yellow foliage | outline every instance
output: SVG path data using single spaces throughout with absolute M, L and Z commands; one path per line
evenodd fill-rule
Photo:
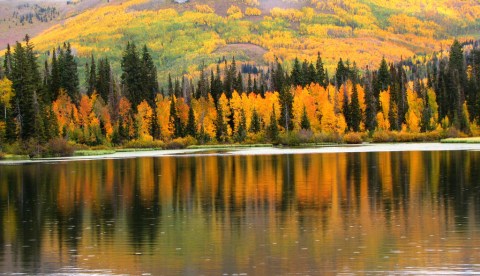
M 201 129 L 203 127 L 205 131 L 210 137 L 214 137 L 216 128 L 215 123 L 217 112 L 212 96 L 210 94 L 206 100 L 203 96 L 199 99 L 192 99 L 192 108 L 193 108 L 197 118 L 197 129 Z
M 195 8 L 197 12 L 206 13 L 213 13 L 215 12 L 214 9 L 209 6 L 210 5 L 205 4 L 201 5 L 203 4 L 197 4 L 195 7 Z
M 157 118 L 158 125 L 160 126 L 160 133 L 163 139 L 164 138 L 170 138 L 172 134 L 173 134 L 171 129 L 169 128 L 170 110 L 170 99 L 159 94 L 157 94 L 155 101 L 156 106 Z
M 243 14 L 240 8 L 241 7 L 239 7 L 235 5 L 231 5 L 229 9 L 227 10 L 227 14 L 229 19 L 239 19 L 243 18 Z
M 136 118 L 137 126 L 138 130 L 139 140 L 144 141 L 153 141 L 153 137 L 150 134 L 150 130 L 152 123 L 153 111 L 152 109 L 146 100 L 144 100 L 138 105 L 137 110 Z
M 256 8 L 247 7 L 245 11 L 245 15 L 250 16 L 260 16 L 262 13 L 260 9 Z

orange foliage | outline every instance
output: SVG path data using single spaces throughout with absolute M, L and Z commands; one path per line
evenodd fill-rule
M 139 138 L 139 140 L 147 141 L 151 141 L 154 139 L 153 138 L 150 133 L 152 123 L 153 111 L 152 109 L 146 100 L 144 100 L 138 105 L 137 110 L 136 119 Z
M 61 89 L 58 97 L 52 104 L 52 108 L 57 120 L 59 128 L 59 132 L 61 136 L 66 136 L 64 135 L 68 134 L 63 131 L 66 130 L 71 132 L 75 130 L 78 119 L 78 111 L 76 107 L 72 102 L 71 98 L 66 94 L 65 90 Z

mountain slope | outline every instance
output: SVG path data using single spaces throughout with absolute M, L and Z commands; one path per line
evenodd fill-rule
M 195 72 L 203 61 L 208 64 L 218 60 L 227 54 L 234 55 L 240 60 L 254 59 L 257 63 L 273 62 L 276 57 L 289 62 L 295 57 L 312 60 L 319 51 L 331 72 L 339 58 L 354 60 L 360 68 L 379 64 L 382 56 L 393 61 L 416 54 L 437 51 L 448 45 L 453 37 L 468 37 L 478 30 L 480 19 L 480 4 L 473 0 L 425 0 L 391 1 L 369 0 L 264 0 L 190 1 L 184 4 L 178 4 L 168 0 L 133 0 L 105 5 L 81 13 L 77 16 L 53 27 L 33 39 L 38 50 L 46 51 L 66 41 L 71 42 L 76 54 L 85 61 L 92 53 L 109 57 L 118 71 L 119 59 L 127 41 L 132 40 L 139 44 L 146 44 L 152 51 L 161 78 L 171 71 L 174 75 Z M 241 45 L 256 44 L 244 52 Z M 251 52 L 252 48 L 259 50 Z

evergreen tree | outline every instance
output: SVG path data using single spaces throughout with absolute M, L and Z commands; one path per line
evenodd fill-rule
M 294 86 L 299 86 L 303 84 L 302 77 L 302 69 L 299 61 L 296 57 L 293 64 L 293 68 L 291 74 L 291 81 Z
M 177 98 L 179 98 L 183 96 L 182 93 L 182 91 L 180 87 L 180 83 L 178 79 L 176 77 L 174 84 L 174 93 Z
M 280 124 L 285 128 L 287 132 L 293 129 L 293 125 L 292 121 L 293 115 L 293 95 L 288 87 L 286 87 L 280 91 L 280 100 L 279 98 L 281 110 Z
M 170 72 L 168 75 L 168 96 L 172 97 L 174 94 L 174 88 Z
M 206 98 L 208 95 L 209 88 L 207 79 L 205 75 L 204 68 L 206 66 L 202 65 L 200 72 L 200 77 L 199 79 L 196 93 L 195 98 L 198 99 L 201 97 Z
M 187 126 L 186 127 L 186 135 L 191 135 L 189 136 L 196 137 L 197 135 L 197 130 L 195 117 L 193 107 L 190 107 L 189 109 Z
M 91 56 L 91 62 L 89 70 L 88 68 L 88 63 L 87 65 L 87 69 L 88 69 L 86 76 L 87 74 L 87 95 L 90 96 L 92 95 L 94 91 L 96 91 L 97 76 L 96 71 L 96 67 L 95 60 L 93 54 Z
M 243 78 L 241 72 L 238 72 L 237 78 L 236 78 L 234 90 L 235 90 L 239 93 L 242 94 L 240 93 L 244 92 L 243 83 Z
M 216 138 L 218 142 L 225 142 L 227 139 L 227 125 L 224 121 L 223 116 L 223 111 L 221 107 L 222 106 L 218 106 L 217 112 L 216 123 L 215 121 L 216 131 Z
M 323 64 L 321 57 L 320 52 L 317 53 L 316 70 L 316 75 L 315 82 L 322 86 L 326 87 L 328 85 L 327 82 L 328 78 L 326 76 Z
M 377 75 L 377 80 L 376 84 L 374 88 L 374 95 L 378 100 L 379 94 L 382 91 L 386 91 L 390 85 L 391 83 L 391 78 L 389 68 L 387 63 L 384 57 L 383 56 Z
M 3 64 L 4 69 L 4 73 L 6 77 L 10 79 L 11 78 L 12 66 L 12 56 L 10 44 L 7 44 L 7 49 L 5 53 L 4 62 L 4 66 Z
M 342 59 L 340 57 L 340 59 L 337 65 L 337 71 L 336 69 L 335 79 L 337 88 L 341 88 L 339 87 L 346 82 L 348 77 L 348 70 L 346 66 L 344 64 Z
M 141 101 L 147 100 L 150 106 L 154 106 L 155 96 L 159 89 L 157 77 L 157 70 L 155 65 L 146 45 L 144 45 L 142 53 L 141 74 L 141 82 L 142 90 Z
M 142 79 L 141 75 L 142 70 L 140 61 L 136 47 L 134 43 L 128 42 L 125 50 L 122 57 L 121 66 L 123 72 L 121 78 L 125 96 L 132 104 L 133 109 L 135 110 L 142 100 Z
M 77 69 L 77 64 L 73 55 L 72 52 L 70 43 L 66 43 L 63 47 L 63 51 L 59 52 L 61 53 L 59 62 L 60 66 L 60 79 L 61 87 L 65 89 L 65 90 L 72 100 L 73 102 L 78 103 L 80 99 L 79 86 L 79 81 Z
M 367 69 L 365 81 L 365 103 L 366 107 L 365 112 L 365 125 L 366 129 L 370 131 L 374 131 L 376 129 L 377 125 L 377 121 L 376 117 L 377 111 L 377 104 L 376 99 L 374 95 L 372 84 L 372 77 L 370 71 Z
M 306 80 L 307 80 L 305 84 L 308 85 L 309 85 L 316 82 L 316 70 L 313 64 L 314 63 L 310 63 L 308 69 L 307 76 Z
M 57 51 L 54 49 L 52 52 L 51 70 L 50 74 L 49 87 L 50 100 L 53 101 L 57 99 L 58 97 L 61 86 L 61 70 L 57 57 Z
M 158 121 L 158 117 L 157 113 L 156 108 L 153 108 L 153 111 L 151 125 L 151 133 L 154 140 L 158 140 L 161 139 L 161 129 Z
M 184 132 L 182 123 L 178 114 L 178 112 L 176 106 L 174 97 L 172 95 L 171 99 L 170 110 L 170 121 L 173 125 L 173 134 L 175 138 L 182 137 L 184 136 Z
M 267 137 L 272 141 L 278 141 L 279 136 L 279 132 L 275 110 L 274 106 L 272 106 L 272 111 L 270 119 L 270 122 L 267 128 Z
M 275 91 L 282 91 L 287 84 L 285 74 L 282 66 L 277 57 L 275 63 L 275 68 L 271 68 L 272 80 L 272 90 Z M 264 93 L 262 93 L 263 97 Z
M 236 138 L 236 141 L 241 143 L 242 142 L 246 139 L 247 135 L 246 117 L 245 114 L 243 107 L 240 111 L 240 121 L 235 138 Z
M 360 130 L 360 125 L 362 118 L 362 113 L 360 107 L 357 88 L 355 84 L 354 84 L 351 98 L 349 112 L 350 110 L 350 115 L 351 129 L 355 132 L 359 132 Z
M 215 103 L 216 106 L 222 93 L 222 82 L 220 77 L 221 73 L 220 72 L 220 68 L 218 64 L 217 63 L 216 73 L 215 77 L 212 70 L 211 75 L 211 94 L 213 99 Z
M 304 105 L 302 116 L 300 125 L 301 127 L 301 129 L 308 130 L 310 130 L 311 125 L 306 111 L 306 107 Z
M 114 83 L 111 70 L 110 65 L 108 58 L 100 59 L 97 66 L 96 81 L 95 88 L 97 92 L 104 101 L 105 103 L 109 103 L 111 99 L 110 98 L 110 94 L 111 94 Z
M 38 92 L 41 86 L 41 78 L 38 69 L 37 60 L 33 50 L 33 46 L 30 42 L 28 36 L 25 39 L 26 43 L 24 48 L 22 44 L 17 42 L 12 58 L 12 69 L 11 76 L 12 86 L 15 92 L 15 95 L 12 102 L 14 103 L 14 115 L 17 119 L 19 123 L 19 135 L 22 140 L 27 140 L 30 138 L 35 138 L 43 135 L 43 130 L 39 128 L 41 124 L 39 121 L 43 118 L 40 118 L 39 113 L 40 112 L 39 105 L 42 99 L 38 98 Z
M 251 74 L 249 72 L 247 82 L 247 92 L 248 94 L 253 92 L 253 86 Z
M 259 115 L 255 108 L 252 114 L 251 124 L 250 125 L 249 131 L 253 133 L 258 133 L 261 129 L 261 120 Z

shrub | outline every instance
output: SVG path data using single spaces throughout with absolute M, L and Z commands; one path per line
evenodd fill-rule
M 361 134 L 362 133 L 354 132 L 350 132 L 346 134 L 345 134 L 343 138 L 344 142 L 348 144 L 361 144 L 363 141 Z
M 163 141 L 157 140 L 150 141 L 140 140 L 133 140 L 129 141 L 122 147 L 127 148 L 134 148 L 145 149 L 147 148 L 160 149 L 164 148 L 165 144 Z
M 395 139 L 392 133 L 393 132 L 380 130 L 381 131 L 375 131 L 375 132 L 372 137 L 372 141 L 376 143 L 389 143 L 394 141 Z
M 165 149 L 183 149 L 188 147 L 189 146 L 193 145 L 198 144 L 197 140 L 194 138 L 190 136 L 189 136 L 182 138 L 178 138 L 174 139 L 166 144 L 165 145 Z
M 56 157 L 71 156 L 72 156 L 74 152 L 74 147 L 70 144 L 65 139 L 61 138 L 52 138 L 46 145 L 44 156 L 45 155 Z
M 37 139 L 31 138 L 23 143 L 22 146 L 24 154 L 26 154 L 31 158 L 36 158 L 41 157 L 45 155 L 45 148 L 42 144 L 41 145 Z
M 1 160 L 5 159 L 6 155 L 4 152 L 0 152 L 0 160 Z
M 333 133 L 327 133 L 321 132 L 323 133 L 316 134 L 313 138 L 314 142 L 319 143 L 340 143 L 342 142 L 342 138 L 341 135 L 335 132 Z

